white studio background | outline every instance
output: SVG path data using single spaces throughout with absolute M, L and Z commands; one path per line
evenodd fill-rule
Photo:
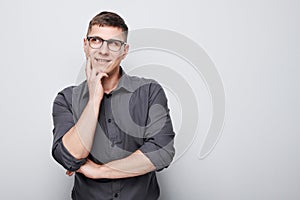
M 172 30 L 182 34 L 199 44 L 213 61 L 223 81 L 226 98 L 226 118 L 221 138 L 211 154 L 203 160 L 198 159 L 197 154 L 201 141 L 197 140 L 171 167 L 159 174 L 162 191 L 161 200 L 181 200 L 185 199 L 196 200 L 247 200 L 286 199 L 293 200 L 300 199 L 299 187 L 300 183 L 300 130 L 299 126 L 300 112 L 300 82 L 297 78 L 300 74 L 300 26 L 300 2 L 295 0 L 268 0 L 260 1 L 256 0 L 198 1 L 187 0 L 183 1 L 161 1 L 155 0 L 144 2 L 135 0 L 129 1 L 46 1 L 30 0 L 26 1 L 2 0 L 0 4 L 1 26 L 0 38 L 1 72 L 1 115 L 0 154 L 1 160 L 0 199 L 28 199 L 59 200 L 70 199 L 73 178 L 67 177 L 62 167 L 55 163 L 51 156 L 52 128 L 51 107 L 57 92 L 67 86 L 74 84 L 84 60 L 82 44 L 89 20 L 101 10 L 110 10 L 119 13 L 125 20 L 131 30 L 143 28 L 158 28 Z M 203 87 L 203 81 L 199 80 L 199 87 Z M 209 109 L 203 108 L 204 112 L 209 113 Z

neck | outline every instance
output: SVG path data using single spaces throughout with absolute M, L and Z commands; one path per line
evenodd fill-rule
M 105 93 L 108 94 L 114 89 L 117 87 L 119 80 L 121 76 L 120 71 L 120 67 L 117 67 L 115 70 L 108 74 L 108 77 L 103 78 L 102 83 L 103 88 Z

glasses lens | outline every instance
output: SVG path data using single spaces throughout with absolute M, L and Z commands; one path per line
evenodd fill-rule
M 122 41 L 116 40 L 110 39 L 112 40 L 106 40 L 103 39 L 99 37 L 88 37 L 89 44 L 91 48 L 96 49 L 97 49 L 101 48 L 105 40 L 106 42 L 107 42 L 107 47 L 108 45 L 109 50 L 114 51 L 119 51 L 124 43 Z
M 101 38 L 97 37 L 90 37 L 89 42 L 91 48 L 97 49 L 101 47 L 103 43 L 103 40 Z
M 107 40 L 108 46 L 108 48 L 112 51 L 119 51 L 120 50 L 122 46 L 122 42 L 117 40 L 109 40 L 108 42 Z

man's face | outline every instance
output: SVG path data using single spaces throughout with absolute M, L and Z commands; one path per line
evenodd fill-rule
M 120 65 L 120 63 L 126 56 L 128 52 L 128 45 L 122 45 L 119 51 L 113 51 L 109 49 L 108 44 L 107 42 L 103 42 L 102 46 L 101 47 L 96 49 L 92 48 L 89 44 L 89 43 L 94 41 L 92 40 L 88 41 L 85 37 L 84 42 L 84 48 L 86 56 L 86 57 L 90 57 L 91 61 L 92 68 L 96 69 L 97 71 L 106 73 L 109 75 L 116 71 Z M 93 25 L 95 26 L 92 26 L 90 33 L 89 31 L 88 37 L 98 37 L 104 40 L 112 40 L 125 41 L 125 37 L 123 33 L 122 34 L 122 29 L 115 27 L 103 26 L 105 27 L 100 27 L 97 25 Z

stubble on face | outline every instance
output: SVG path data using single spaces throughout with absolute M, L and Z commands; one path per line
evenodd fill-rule
M 85 50 L 86 56 L 90 56 L 91 60 L 92 68 L 94 68 L 98 71 L 101 72 L 106 73 L 109 75 L 113 74 L 118 72 L 121 61 L 125 56 L 127 52 L 124 46 L 122 46 L 121 50 L 117 52 L 113 52 L 109 50 L 106 42 L 104 42 L 104 43 L 100 49 L 92 49 L 89 45 L 87 40 L 85 40 Z M 121 29 L 120 28 L 103 26 L 105 27 L 99 27 L 98 25 L 94 25 L 88 35 L 91 36 L 97 36 L 105 40 L 114 39 L 124 41 L 124 35 Z

